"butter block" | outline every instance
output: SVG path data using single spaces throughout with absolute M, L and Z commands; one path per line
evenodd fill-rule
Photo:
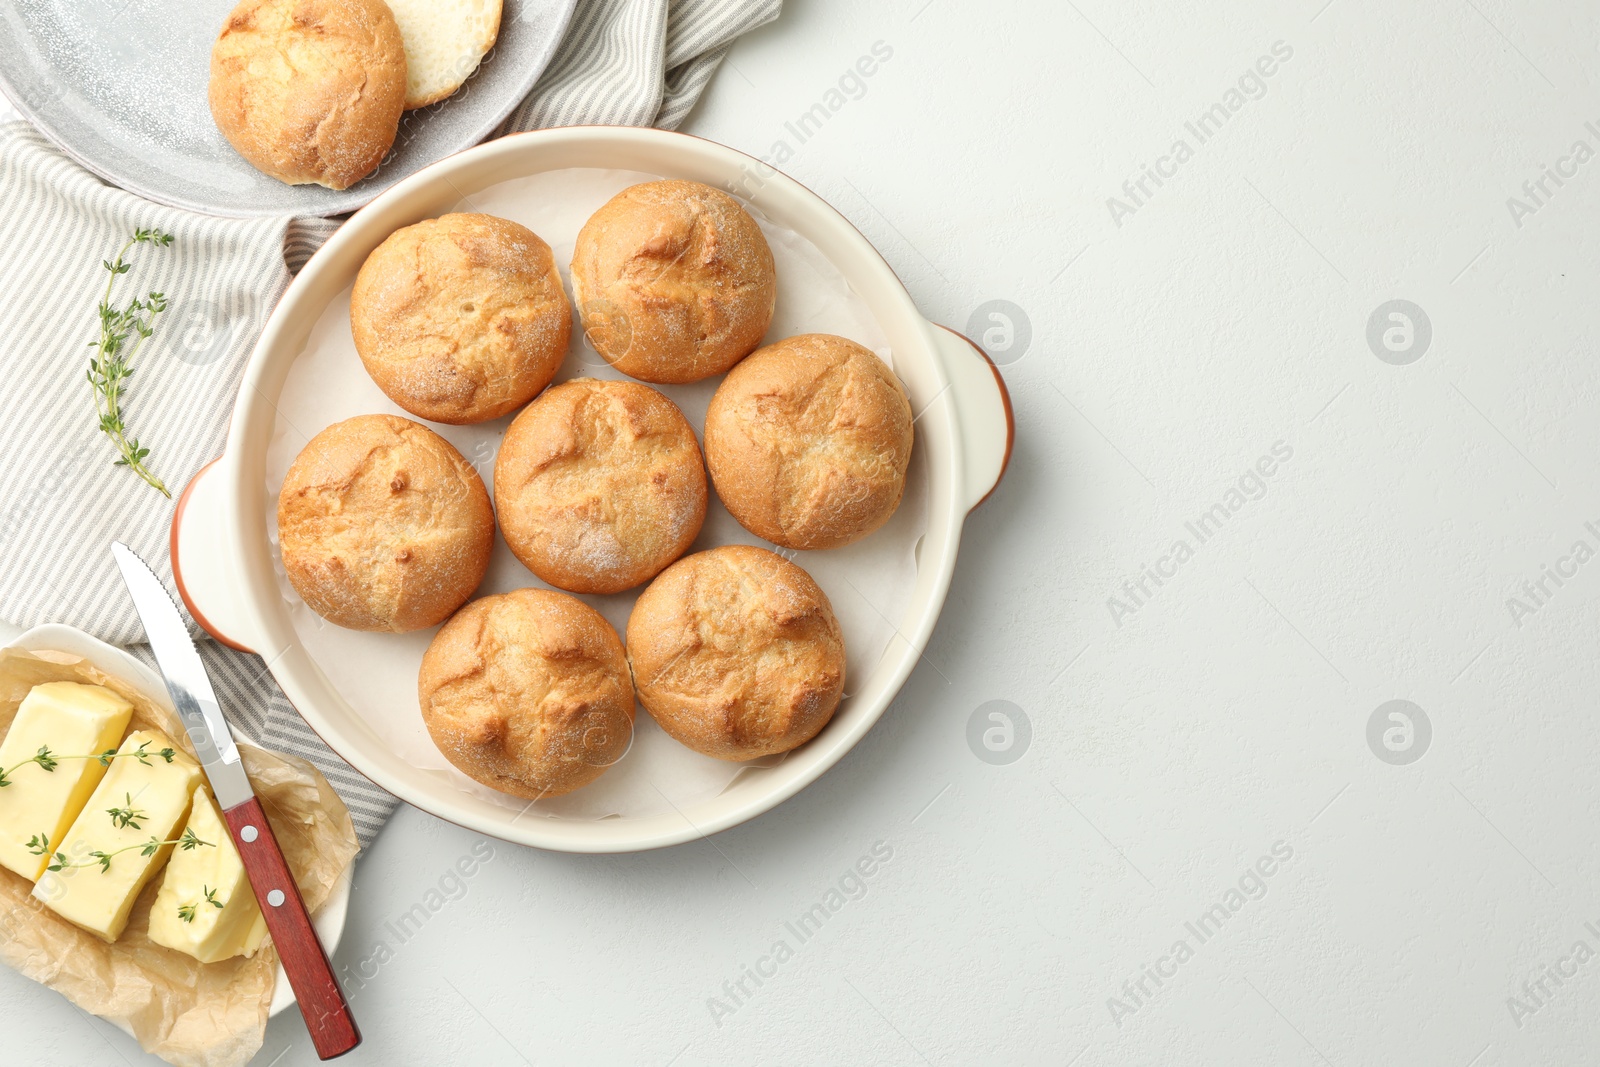
M 46 868 L 46 857 L 29 852 L 28 842 L 37 835 L 46 835 L 51 843 L 61 841 L 108 769 L 97 759 L 61 759 L 48 771 L 38 763 L 19 765 L 46 747 L 56 756 L 80 756 L 98 754 L 117 747 L 134 711 L 130 703 L 106 687 L 72 682 L 52 682 L 35 686 L 23 699 L 0 748 L 0 769 L 7 769 L 9 785 L 0 788 L 0 865 L 34 882 Z
M 170 763 L 153 754 L 145 763 L 134 757 L 115 759 L 81 812 L 59 844 L 53 845 L 48 865 L 67 864 L 60 871 L 45 870 L 31 894 L 66 919 L 108 941 L 115 941 L 125 928 L 132 907 L 143 888 L 168 859 L 174 841 L 186 823 L 194 794 L 204 775 L 197 763 L 179 751 Z M 177 746 L 158 732 L 135 731 L 122 743 L 119 753 L 132 752 L 144 743 L 152 753 Z M 131 811 L 135 817 L 121 822 L 108 813 L 112 809 Z M 153 840 L 161 843 L 146 856 L 142 846 Z M 98 854 L 110 857 L 106 865 L 96 861 Z M 213 839 L 204 839 L 209 849 L 217 844 Z
M 232 839 L 210 794 L 204 787 L 196 792 L 186 828 L 203 841 L 215 842 L 216 847 L 173 852 L 151 911 L 149 934 L 152 942 L 187 954 L 206 964 L 240 956 L 253 956 L 265 934 L 264 919 Z

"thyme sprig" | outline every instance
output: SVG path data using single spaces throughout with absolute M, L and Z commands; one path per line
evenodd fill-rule
M 181 920 L 186 923 L 192 923 L 195 919 L 200 902 L 183 905 L 178 908 L 178 914 Z M 216 899 L 218 890 L 212 889 L 202 885 L 204 902 L 220 910 L 224 908 L 224 904 Z
M 111 817 L 113 824 L 120 829 L 129 828 L 142 829 L 141 820 L 148 818 L 147 813 L 133 807 L 131 794 L 125 792 L 125 799 L 126 807 L 114 807 L 106 810 Z
M 99 429 L 112 441 L 120 453 L 115 465 L 127 466 L 144 481 L 170 499 L 170 491 L 145 463 L 150 451 L 126 431 L 121 404 L 125 383 L 134 371 L 130 363 L 153 333 L 156 317 L 166 309 L 167 301 L 163 293 L 150 291 L 144 299 L 133 298 L 126 307 L 118 308 L 110 302 L 115 279 L 132 268 L 125 256 L 136 244 L 171 245 L 173 236 L 155 229 L 137 229 L 112 260 L 102 261 L 109 276 L 98 308 L 99 338 L 88 345 L 94 350 L 86 376 L 94 392 Z
M 136 758 L 142 765 L 150 766 L 150 758 L 159 758 L 171 765 L 177 752 L 169 747 L 153 752 L 149 750 L 150 741 L 145 741 L 135 750 L 120 753 L 115 749 L 109 749 L 99 753 L 62 755 L 53 753 L 48 746 L 41 746 L 36 754 L 8 768 L 0 768 L 0 789 L 13 784 L 10 776 L 22 767 L 31 764 L 38 764 L 45 772 L 53 772 L 61 760 L 90 759 L 99 761 L 103 766 L 109 766 L 112 760 L 119 758 Z
M 153 856 L 162 848 L 170 845 L 179 847 L 186 851 L 201 847 L 215 847 L 214 843 L 202 841 L 191 828 L 186 828 L 180 838 L 163 842 L 153 835 L 146 843 L 126 846 L 109 852 L 94 850 L 89 853 L 90 859 L 76 863 L 69 862 L 64 852 L 55 851 L 46 869 L 53 872 L 76 868 L 100 866 L 103 874 L 110 871 L 112 859 L 119 854 L 138 849 L 143 857 Z M 51 850 L 47 835 L 39 834 L 31 838 L 28 844 L 30 854 L 42 856 L 50 854 Z

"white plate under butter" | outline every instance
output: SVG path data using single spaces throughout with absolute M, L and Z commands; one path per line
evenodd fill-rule
M 102 672 L 126 682 L 152 702 L 174 711 L 163 680 L 150 668 L 128 653 L 69 626 L 53 624 L 36 627 L 21 634 L 7 646 L 31 651 L 50 650 L 74 654 L 89 662 Z M 347 916 L 351 882 L 347 875 L 335 885 L 329 899 L 312 919 L 319 938 L 331 958 L 341 939 Z M 295 1003 L 295 998 L 280 963 L 269 1013 L 275 1016 Z M 234 725 L 236 739 L 255 745 L 255 741 Z

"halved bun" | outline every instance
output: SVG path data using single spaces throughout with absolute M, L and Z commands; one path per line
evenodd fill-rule
M 452 95 L 472 75 L 497 39 L 502 13 L 502 0 L 388 0 L 404 41 L 407 70 L 405 108 L 409 110 L 433 104 Z

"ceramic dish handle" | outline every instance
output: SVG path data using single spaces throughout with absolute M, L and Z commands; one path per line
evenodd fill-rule
M 220 643 L 244 652 L 255 652 L 254 638 L 242 621 L 249 617 L 237 574 L 226 563 L 222 524 L 235 496 L 227 489 L 223 465 L 216 459 L 195 474 L 176 502 L 170 536 L 170 555 L 175 584 L 183 602 L 196 622 Z
M 1000 372 L 981 347 L 963 335 L 946 327 L 932 324 L 934 338 L 951 382 L 950 390 L 960 426 L 964 452 L 963 486 L 968 511 L 978 506 L 997 488 L 1010 460 L 1015 432 L 1014 416 L 1008 391 Z

